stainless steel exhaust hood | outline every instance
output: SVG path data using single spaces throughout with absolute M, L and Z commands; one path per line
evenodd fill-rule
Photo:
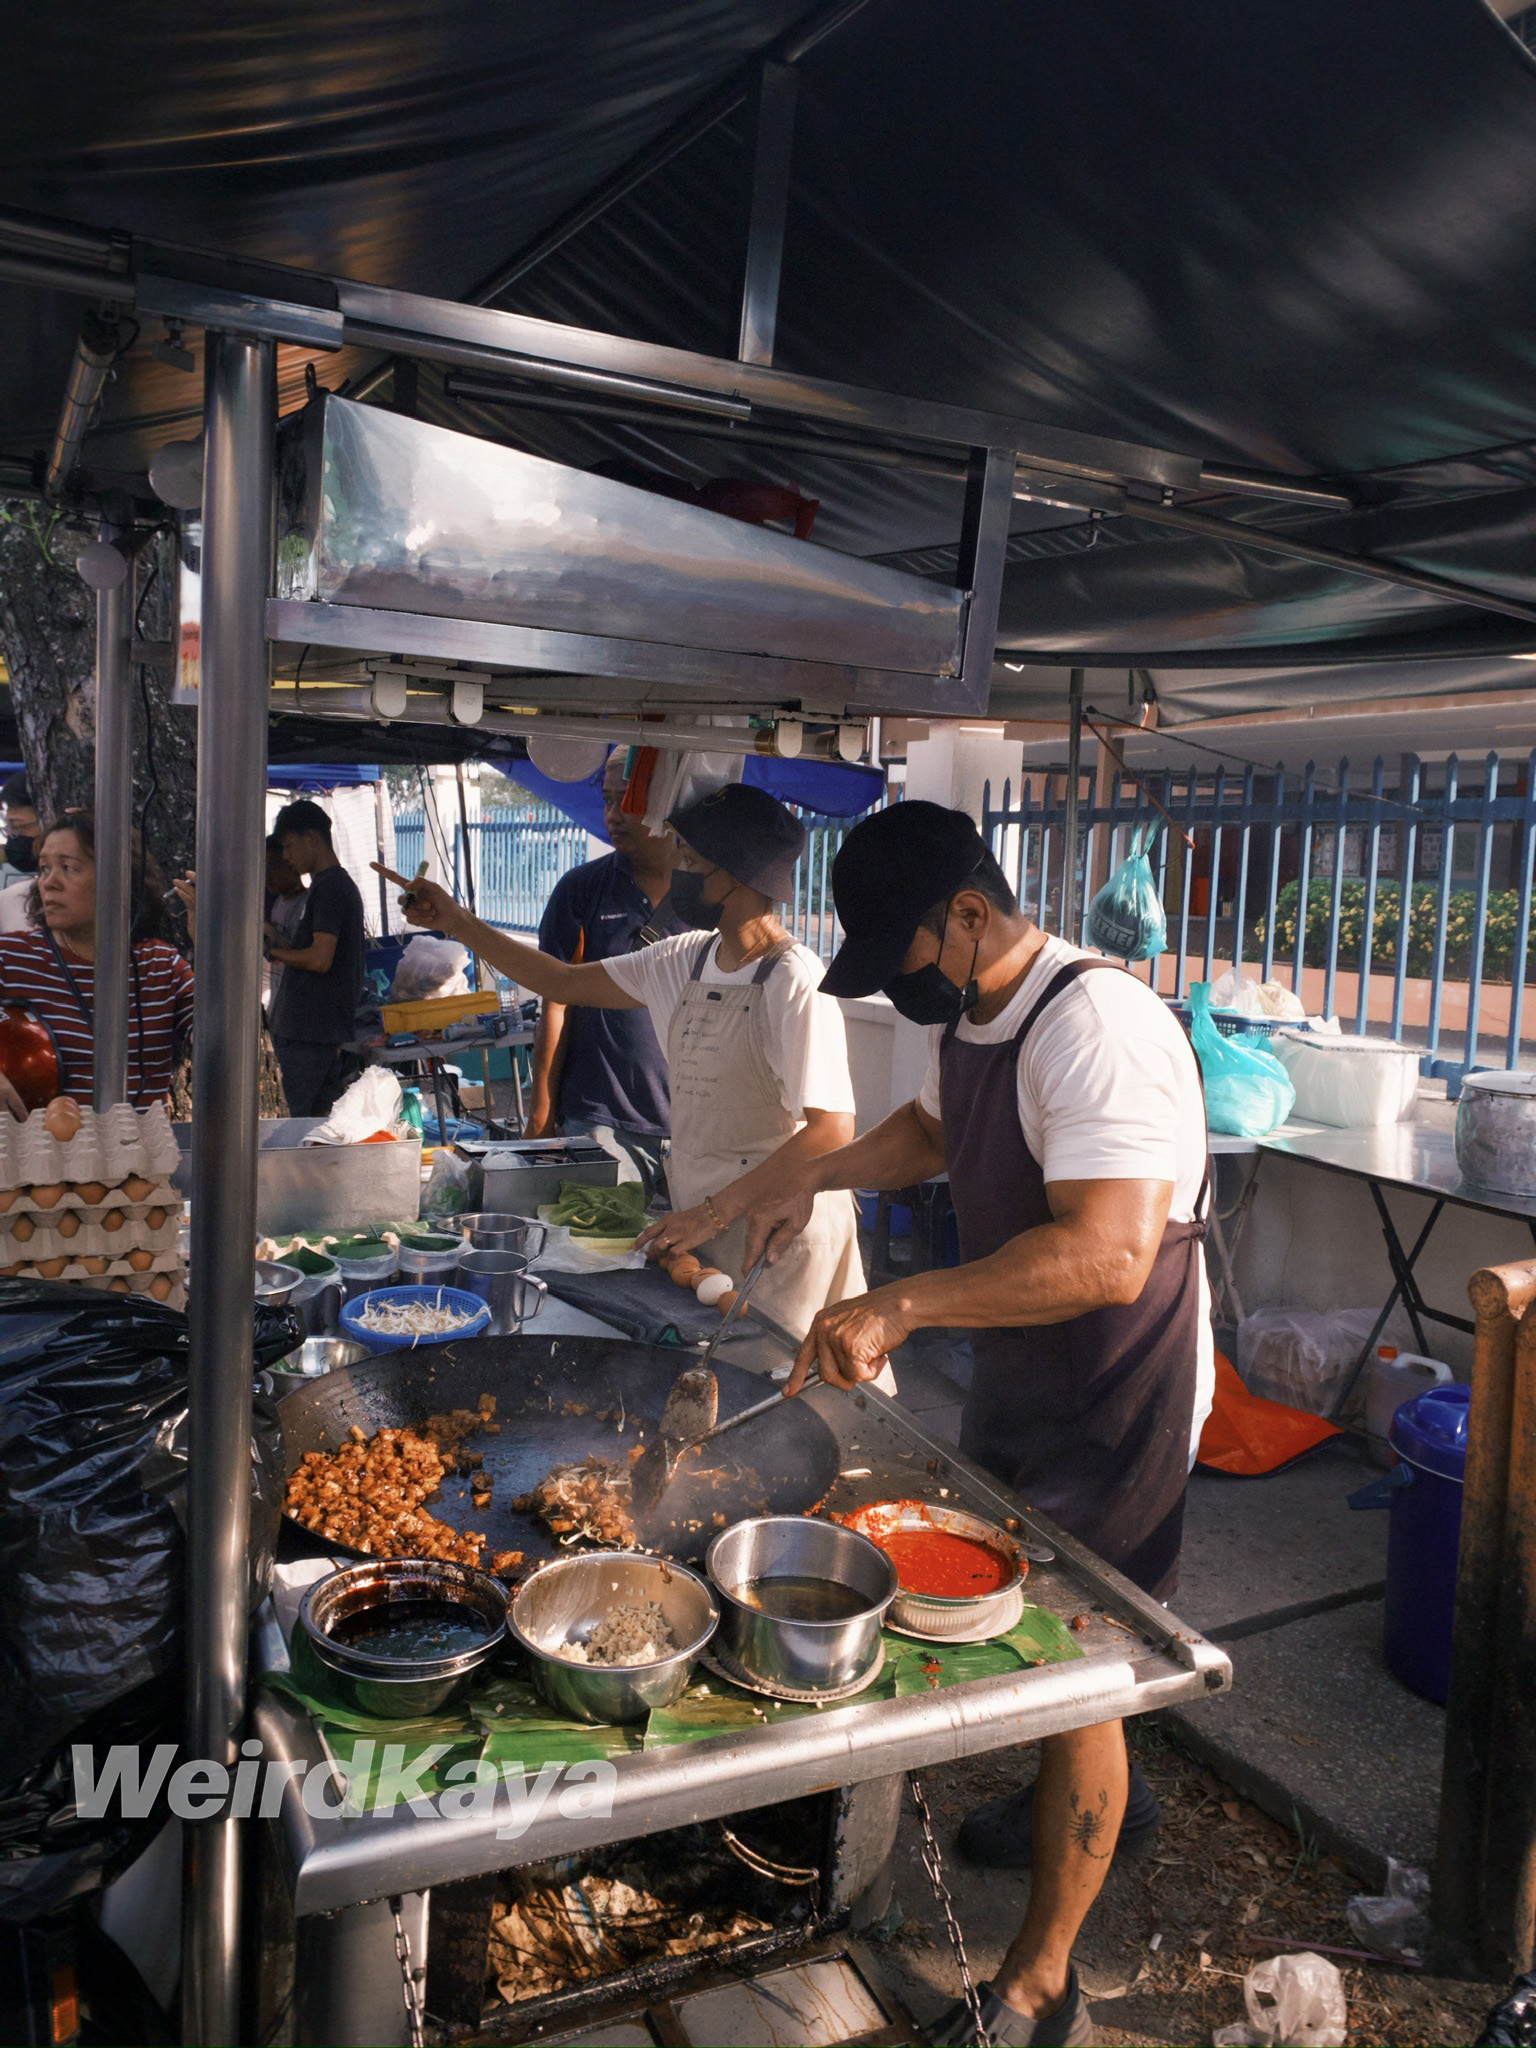
M 699 705 L 797 706 L 842 710 L 972 710 L 960 685 L 967 600 L 964 592 L 469 436 L 326 394 L 284 425 L 280 446 L 278 593 L 269 606 L 269 638 L 360 659 L 463 665 L 508 681 L 510 703 L 562 702 L 571 677 L 616 679 L 615 701 L 640 700 L 649 685 L 678 685 Z

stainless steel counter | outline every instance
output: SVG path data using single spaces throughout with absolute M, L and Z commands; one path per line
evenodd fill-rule
M 1314 1126 L 1297 1132 L 1284 1130 L 1258 1142 L 1263 1152 L 1305 1160 L 1318 1166 L 1478 1210 L 1536 1222 L 1536 1197 L 1521 1197 L 1479 1187 L 1463 1180 L 1456 1159 L 1453 1132 L 1413 1122 L 1358 1129 L 1332 1129 Z
M 848 1703 L 780 1724 L 618 1758 L 611 1813 L 564 1817 L 550 1798 L 523 1835 L 497 1839 L 514 1814 L 503 1786 L 490 1813 L 465 1819 L 411 1813 L 319 1818 L 306 1813 L 293 1783 L 285 1789 L 279 1821 L 296 1912 L 321 1913 L 853 1783 L 1013 1745 L 1055 1732 L 1144 1712 L 1229 1686 L 1230 1659 L 918 1425 L 898 1404 L 871 1390 L 852 1396 L 818 1388 L 806 1395 L 837 1436 L 844 1472 L 827 1503 L 835 1511 L 892 1496 L 946 1500 L 992 1517 L 1019 1516 L 1025 1540 L 1055 1551 L 1055 1561 L 1031 1566 L 1028 1597 L 1068 1619 L 1082 1616 L 1083 1661 L 1044 1666 L 912 1697 Z M 271 1757 L 322 1764 L 323 1750 L 308 1718 L 265 1690 L 257 1698 L 253 1727 Z M 765 1333 L 728 1340 L 732 1362 L 760 1371 L 783 1370 L 785 1349 Z M 266 1669 L 287 1661 L 271 1603 L 262 1618 L 259 1658 Z M 605 1327 L 551 1300 L 541 1324 L 547 1330 Z

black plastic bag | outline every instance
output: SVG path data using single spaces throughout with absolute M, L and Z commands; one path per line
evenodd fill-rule
M 58 1840 L 64 1780 L 55 1766 L 64 1747 L 74 1740 L 175 1740 L 180 1733 L 188 1355 L 187 1317 L 156 1302 L 66 1285 L 14 1280 L 0 1283 L 0 1821 L 0 1917 L 16 1910 L 9 1878 L 25 1878 L 29 1828 L 40 1823 L 33 1856 Z M 282 1432 L 270 1403 L 253 1398 L 250 1597 L 253 1608 L 269 1588 L 283 1497 Z M 290 1311 L 255 1306 L 256 1365 L 265 1367 L 294 1347 L 302 1335 Z M 118 1731 L 126 1720 L 139 1724 L 131 1738 Z

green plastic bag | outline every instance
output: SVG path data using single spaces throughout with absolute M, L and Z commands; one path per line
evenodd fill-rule
M 1158 828 L 1149 824 L 1133 829 L 1129 855 L 1091 901 L 1086 930 L 1089 942 L 1105 953 L 1128 961 L 1150 959 L 1166 951 L 1167 935 L 1166 920 L 1157 884 L 1146 852 Z
M 1274 1054 L 1250 1040 L 1227 1039 L 1220 1033 L 1210 1015 L 1210 984 L 1202 982 L 1190 985 L 1191 1038 L 1202 1073 L 1209 1131 L 1253 1139 L 1266 1136 L 1289 1117 L 1295 1103 L 1295 1090 L 1286 1069 Z

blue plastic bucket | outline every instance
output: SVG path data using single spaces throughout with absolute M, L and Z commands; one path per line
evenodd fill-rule
M 1386 1665 L 1405 1685 L 1443 1706 L 1448 1698 L 1458 1553 L 1466 1456 L 1470 1387 L 1458 1384 L 1432 1388 L 1397 1409 L 1389 1438 L 1400 1462 L 1387 1484 L 1392 1486 L 1383 1641 Z

